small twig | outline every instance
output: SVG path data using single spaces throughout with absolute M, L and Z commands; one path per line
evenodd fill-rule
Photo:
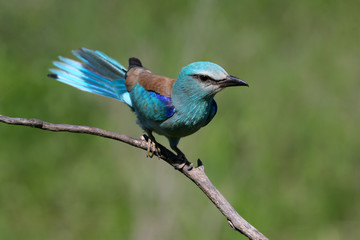
M 157 142 L 156 146 L 159 150 L 154 152 L 155 155 L 164 160 L 191 180 L 199 187 L 214 204 L 227 219 L 229 224 L 233 229 L 238 231 L 250 239 L 255 240 L 263 240 L 267 239 L 266 237 L 239 215 L 225 198 L 215 187 L 211 182 L 205 173 L 203 163 L 198 159 L 198 166 L 194 168 L 184 166 L 180 169 L 181 163 L 174 153 L 173 153 L 162 145 Z M 63 131 L 77 133 L 82 133 L 94 135 L 112 139 L 126 143 L 135 147 L 147 150 L 148 145 L 147 140 L 147 136 L 144 136 L 144 139 L 135 139 L 125 135 L 116 133 L 93 127 L 85 126 L 62 124 L 55 124 L 42 121 L 37 119 L 13 118 L 1 115 L 0 116 L 0 122 L 15 125 L 20 125 L 33 127 L 56 132 Z

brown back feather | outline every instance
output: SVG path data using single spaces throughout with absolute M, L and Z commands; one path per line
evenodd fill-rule
M 125 83 L 126 86 L 128 91 L 131 91 L 137 83 L 138 83 L 147 90 L 149 91 L 153 91 L 157 93 L 167 97 L 171 97 L 172 90 L 172 86 L 176 80 L 177 79 L 172 79 L 164 76 L 156 75 L 153 74 L 148 70 L 144 68 L 138 67 L 132 67 L 127 73 L 127 77 Z

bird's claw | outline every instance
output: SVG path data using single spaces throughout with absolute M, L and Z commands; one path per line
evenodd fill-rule
M 174 168 L 177 170 L 180 170 L 185 168 L 185 170 L 189 171 L 193 169 L 193 163 L 186 161 L 188 162 L 184 162 Z
M 145 136 L 144 134 L 142 137 L 141 135 L 141 140 L 146 141 L 147 141 L 147 149 L 146 157 L 148 157 L 152 158 L 155 154 L 160 152 L 160 150 L 156 145 L 156 141 L 151 140 L 150 136 L 145 138 L 144 136 Z M 146 139 L 147 138 L 147 140 Z
M 179 163 L 175 165 L 175 169 L 178 170 L 182 170 L 180 169 L 186 168 L 187 172 L 188 171 L 192 170 L 193 166 L 193 164 L 187 160 L 187 159 L 183 153 L 181 153 L 177 155 L 178 161 Z
M 148 142 L 147 153 L 147 157 L 153 158 L 151 157 L 155 156 L 153 155 L 159 151 L 160 150 L 156 147 L 156 143 L 152 141 L 151 140 L 149 137 Z

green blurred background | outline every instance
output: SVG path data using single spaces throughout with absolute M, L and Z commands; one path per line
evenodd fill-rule
M 135 122 L 135 117 L 124 104 L 114 100 L 83 92 L 46 77 L 52 61 L 59 55 L 71 57 L 70 50 L 86 47 L 103 51 L 127 66 L 127 57 L 136 56 L 155 73 L 175 78 L 182 67 L 194 61 L 206 60 L 218 63 L 230 73 L 247 81 L 251 88 L 233 88 L 225 90 L 216 97 L 219 109 L 216 117 L 206 128 L 180 142 L 180 146 L 191 161 L 202 158 L 208 176 L 241 215 L 271 239 L 360 239 L 360 233 L 360 33 L 360 1 L 270 1 L 266 0 L 180 1 L 108 1 L 0 0 L 0 114 L 15 117 L 36 118 L 56 123 L 89 125 L 137 137 L 143 134 Z M 196 186 L 161 160 L 145 158 L 145 152 L 115 141 L 92 136 L 66 133 L 54 133 L 25 127 L 0 124 L 0 239 L 191 239 L 247 239 L 228 227 L 226 220 Z M 158 137 L 159 141 L 167 145 L 166 139 Z

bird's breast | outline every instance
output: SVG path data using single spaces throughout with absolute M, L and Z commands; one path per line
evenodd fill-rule
M 208 122 L 209 115 L 211 110 L 211 104 L 207 101 L 199 102 L 195 104 L 181 105 L 175 106 L 175 111 L 174 115 L 167 119 L 163 121 L 151 121 L 147 119 L 139 119 L 141 125 L 144 127 L 154 131 L 161 135 L 167 136 L 168 137 L 179 138 L 190 135 L 196 132 Z

